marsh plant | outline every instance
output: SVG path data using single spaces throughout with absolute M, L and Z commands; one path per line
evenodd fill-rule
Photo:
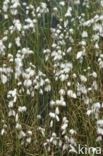
M 71 156 L 78 155 L 78 144 L 82 145 L 86 148 L 93 147 L 91 152 L 90 152 L 85 155 L 95 156 L 97 147 L 102 151 L 103 143 L 103 0 L 25 0 L 0 0 L 0 156 Z M 82 151 L 79 155 L 83 155 Z

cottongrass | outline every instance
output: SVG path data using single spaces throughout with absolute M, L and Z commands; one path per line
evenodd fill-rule
M 23 2 L 19 0 L 5 0 L 0 2 L 0 16 L 1 20 L 0 29 L 0 90 L 0 156 L 15 156 L 34 156 L 38 155 L 43 156 L 69 156 L 78 154 L 77 148 L 78 144 L 90 147 L 102 147 L 103 135 L 103 77 L 103 20 L 103 1 L 76 0 L 72 1 L 48 0 L 46 2 L 42 0 L 36 1 L 31 1 L 33 0 Z

